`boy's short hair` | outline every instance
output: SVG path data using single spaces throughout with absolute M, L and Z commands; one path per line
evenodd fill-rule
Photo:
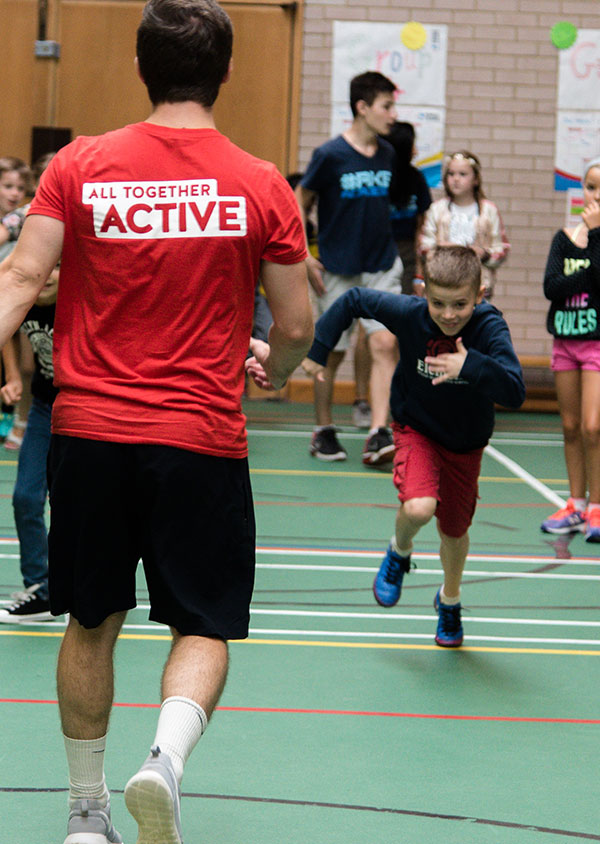
M 140 72 L 153 104 L 193 101 L 208 109 L 214 104 L 229 67 L 232 51 L 233 33 L 231 21 L 225 11 L 213 0 L 150 0 L 143 9 L 142 19 L 137 32 L 137 55 Z
M 17 172 L 21 177 L 24 180 L 26 191 L 29 192 L 31 188 L 32 176 L 31 170 L 27 163 L 21 159 L 13 156 L 6 156 L 4 157 L 0 157 L 0 177 L 8 172 Z
M 354 77 L 350 83 L 350 105 L 354 118 L 357 114 L 356 105 L 359 100 L 363 100 L 368 106 L 372 105 L 377 96 L 382 93 L 386 93 L 393 94 L 397 89 L 394 83 L 382 74 L 375 71 L 368 71 Z
M 481 286 L 481 262 L 474 250 L 470 246 L 449 245 L 447 246 L 435 246 L 427 255 L 424 270 L 425 285 L 432 283 L 450 289 L 455 289 L 467 283 L 471 285 L 477 295 Z

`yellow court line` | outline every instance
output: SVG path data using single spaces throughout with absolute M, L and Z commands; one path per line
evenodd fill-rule
M 249 470 L 251 475 L 290 476 L 321 477 L 336 477 L 374 479 L 389 481 L 392 477 L 392 472 L 361 472 L 345 471 L 274 469 L 254 469 Z M 522 479 L 514 476 L 508 477 L 480 476 L 479 482 L 517 483 L 522 484 L 526 482 Z M 546 478 L 540 478 L 540 482 L 548 484 L 559 484 L 564 485 L 568 483 L 566 479 Z M 17 466 L 17 461 L 0 460 L 0 466 Z
M 338 648 L 383 649 L 421 651 L 434 651 L 441 652 L 439 646 L 432 644 L 415 644 L 389 643 L 385 644 L 353 642 L 335 642 L 312 640 L 270 639 L 259 639 L 249 638 L 245 640 L 231 640 L 229 644 L 242 644 L 301 646 Z M 547 655 L 600 656 L 600 651 L 590 650 L 527 648 L 495 647 L 487 646 L 462 646 L 456 652 L 470 652 Z M 0 636 L 61 637 L 65 634 L 61 631 L 54 632 L 46 631 L 0 630 Z M 171 641 L 171 636 L 163 634 L 145 634 L 121 633 L 118 639 L 158 641 Z

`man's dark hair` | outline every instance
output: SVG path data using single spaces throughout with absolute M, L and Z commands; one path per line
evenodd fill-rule
M 397 89 L 393 82 L 379 72 L 372 71 L 368 71 L 353 78 L 350 83 L 350 105 L 354 118 L 357 114 L 356 105 L 359 100 L 363 100 L 368 106 L 372 105 L 377 96 L 382 93 L 389 94 L 393 94 Z
M 153 104 L 193 101 L 209 109 L 214 103 L 230 64 L 233 36 L 231 21 L 225 11 L 213 0 L 150 0 L 144 8 L 137 34 L 137 55 L 140 72 L 148 90 L 149 97 Z

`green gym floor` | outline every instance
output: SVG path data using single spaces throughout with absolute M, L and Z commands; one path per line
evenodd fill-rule
M 542 535 L 538 525 L 568 493 L 559 422 L 555 415 L 500 414 L 490 450 L 485 455 L 463 591 L 465 645 L 458 651 L 441 650 L 433 642 L 436 619 L 431 602 L 441 581 L 435 525 L 429 523 L 416 538 L 415 570 L 407 576 L 400 604 L 387 611 L 375 605 L 371 584 L 393 528 L 396 499 L 390 470 L 366 469 L 360 459 L 364 435 L 351 427 L 349 407 L 336 409 L 349 460 L 327 466 L 307 453 L 313 414 L 307 405 L 255 400 L 246 404 L 258 534 L 257 575 L 249 640 L 232 643 L 230 679 L 210 726 L 186 767 L 182 813 L 185 844 L 531 844 L 600 841 L 600 799 L 598 795 L 600 627 L 600 545 L 586 544 L 581 534 L 566 539 Z M 62 621 L 0 628 L 0 844 L 62 844 L 66 831 L 66 769 L 55 698 L 54 667 L 64 625 Z M 167 630 L 148 622 L 145 584 L 140 574 L 137 609 L 131 612 L 117 647 L 115 705 L 106 760 L 108 784 L 113 793 L 113 819 L 126 844 L 136 844 L 136 826 L 124 807 L 122 786 L 147 755 L 157 716 L 159 673 L 170 645 Z M 5 605 L 20 585 L 17 545 L 10 501 L 17 463 L 6 451 L 0 462 L 0 604 Z

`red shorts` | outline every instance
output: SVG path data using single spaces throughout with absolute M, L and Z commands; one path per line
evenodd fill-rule
M 478 496 L 478 484 L 483 448 L 463 454 L 452 452 L 412 428 L 393 423 L 392 427 L 396 449 L 393 478 L 401 502 L 416 498 L 430 497 L 438 501 L 435 513 L 441 530 L 445 535 L 456 538 L 463 536 L 471 524 Z

